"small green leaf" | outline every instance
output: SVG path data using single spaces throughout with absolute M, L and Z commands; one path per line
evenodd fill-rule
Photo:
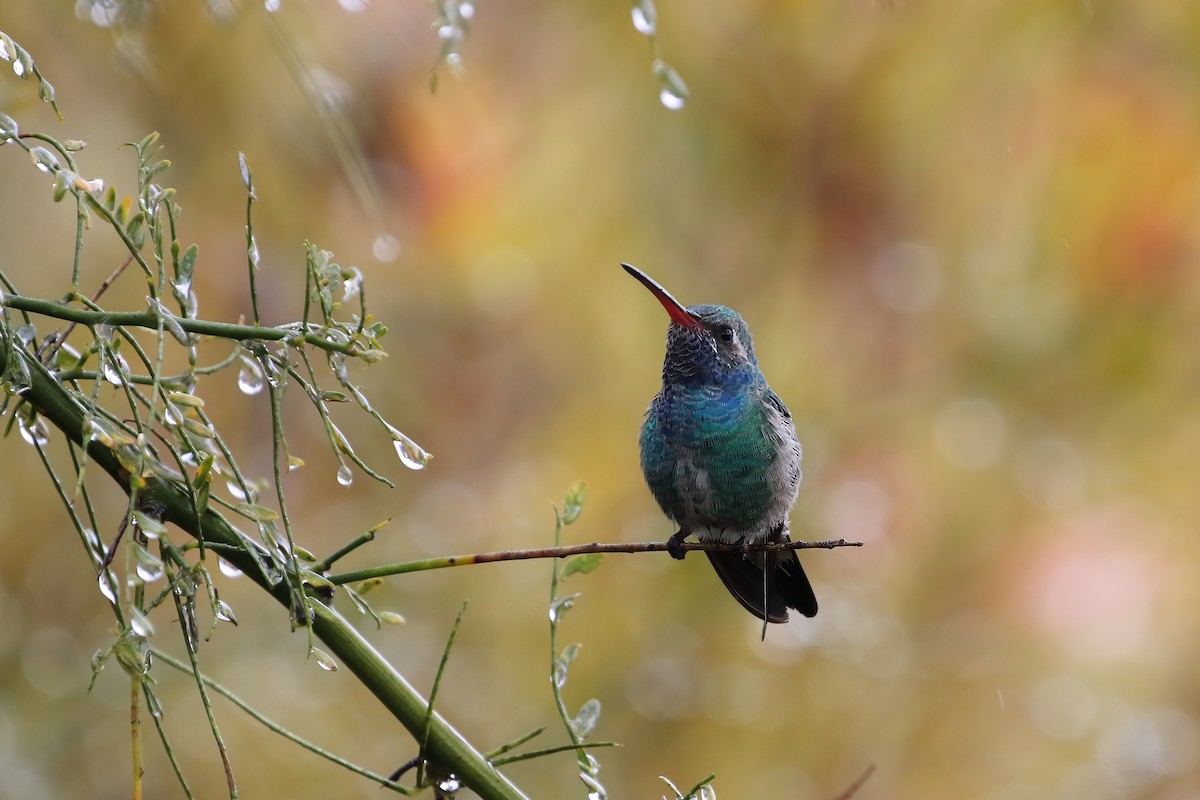
M 71 187 L 72 183 L 72 174 L 64 170 L 60 170 L 55 172 L 55 178 L 53 183 L 52 198 L 55 203 L 60 202 Z
M 151 538 L 158 538 L 167 534 L 167 530 L 161 522 L 141 511 L 134 511 L 132 514 L 133 521 L 144 534 Z
M 180 258 L 176 277 L 177 281 L 183 282 L 187 282 L 191 280 L 198 255 L 198 245 L 194 243 L 187 247 Z
M 155 143 L 158 139 L 160 134 L 157 132 L 152 132 L 137 143 L 127 143 L 133 145 L 139 154 L 143 153 L 146 149 Z
M 237 508 L 239 512 L 252 519 L 265 522 L 275 520 L 279 518 L 279 514 L 272 509 L 256 504 L 246 502 L 238 504 Z
M 201 438 L 216 438 L 216 433 L 212 428 L 196 420 L 189 418 L 183 419 L 183 427 L 190 433 Z
M 244 153 L 238 152 L 238 162 L 240 177 L 245 187 L 253 193 L 251 173 Z
M 593 698 L 585 702 L 576 716 L 570 723 L 571 728 L 578 738 L 582 739 L 590 735 L 597 725 L 601 711 L 601 706 L 599 701 Z
M 132 217 L 127 225 L 126 230 L 128 236 L 135 246 L 140 249 L 143 246 L 145 237 L 145 215 L 140 211 Z
M 16 138 L 19 134 L 19 127 L 16 121 L 11 117 L 0 112 L 0 141 L 10 138 Z
M 376 588 L 384 583 L 383 577 L 372 577 L 364 580 L 357 585 L 357 590 L 360 594 L 364 594 Z
M 202 481 L 198 479 L 196 489 L 196 499 L 195 506 L 197 515 L 202 515 L 206 510 L 208 505 L 210 494 L 211 480 L 206 480 Z
M 323 576 L 309 570 L 302 570 L 302 579 L 303 583 L 317 589 L 336 589 L 337 586 Z
M 204 400 L 200 397 L 193 394 L 176 391 L 168 392 L 168 399 L 176 405 L 194 408 L 200 408 L 204 406 Z
M 576 573 L 583 574 L 589 573 L 598 567 L 603 560 L 605 554 L 599 553 L 589 553 L 577 556 L 568 560 L 561 573 L 561 577 L 564 578 Z
M 577 520 L 580 515 L 586 495 L 586 482 L 580 480 L 571 485 L 564 498 L 564 506 L 561 518 L 562 525 L 568 525 Z

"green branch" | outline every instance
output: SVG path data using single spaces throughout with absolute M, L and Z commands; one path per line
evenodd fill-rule
M 301 341 L 327 351 L 356 356 L 364 352 L 351 341 L 333 342 L 319 332 L 306 332 L 290 326 L 268 327 L 210 321 L 164 314 L 166 318 L 188 333 L 213 336 L 237 341 L 249 339 L 276 341 Z M 0 306 L 91 326 L 106 325 L 117 327 L 138 327 L 157 331 L 160 323 L 159 315 L 149 310 L 119 312 L 83 309 L 52 301 L 5 293 L 0 298 Z
M 83 406 L 38 362 L 21 351 L 12 351 L 12 341 L 0 336 L 0 364 L 7 363 L 11 355 L 23 359 L 29 370 L 29 385 L 20 392 L 20 397 L 76 444 L 86 447 L 89 458 L 129 493 L 132 482 L 140 484 L 140 501 L 161 508 L 163 522 L 170 522 L 193 537 L 222 545 L 223 556 L 285 607 L 292 608 L 287 580 L 272 582 L 246 547 L 256 548 L 261 559 L 268 558 L 266 551 L 235 529 L 225 518 L 209 507 L 199 514 L 185 485 L 151 474 L 138 476 L 136 482 L 111 449 L 95 439 L 84 443 L 82 433 L 86 415 Z M 425 734 L 428 702 L 335 609 L 312 597 L 313 632 L 360 681 L 392 713 L 418 742 Z M 484 800 L 518 800 L 526 796 L 436 712 L 428 724 L 427 756 L 445 765 Z M 71 319 L 46 309 L 92 314 L 56 304 L 36 302 L 21 297 L 21 306 L 9 303 L 13 296 L 5 295 L 5 304 Z M 119 318 L 114 324 L 139 324 L 131 318 L 155 325 L 153 315 L 100 315 Z M 224 330 L 243 329 L 260 338 L 271 329 L 257 329 L 246 326 L 222 326 Z

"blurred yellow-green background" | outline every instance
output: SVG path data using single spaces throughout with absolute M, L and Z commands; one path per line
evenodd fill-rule
M 262 3 L 135 3 L 137 31 L 118 34 L 87 3 L 11 0 L 0 13 L 0 28 L 28 49 L 56 89 L 66 119 L 59 124 L 29 83 L 0 75 L 0 108 L 30 130 L 87 140 L 80 171 L 133 193 L 133 154 L 119 145 L 157 129 L 181 205 L 180 239 L 198 243 L 200 316 L 229 321 L 248 313 L 240 150 L 254 169 L 263 319 L 279 324 L 299 315 L 306 238 L 364 272 L 370 309 L 390 326 L 385 363 L 355 375 L 381 411 L 436 456 L 424 472 L 404 470 L 374 422 L 347 409 L 336 419 L 364 457 L 398 483 L 391 491 L 360 475 L 343 489 L 316 416 L 298 392 L 287 405 L 290 445 L 308 465 L 285 479 L 300 543 L 325 554 L 387 516 L 393 522 L 345 567 L 550 543 L 556 502 L 573 479 L 587 479 L 590 497 L 570 541 L 663 540 L 672 532 L 641 481 L 635 437 L 646 402 L 657 389 L 666 315 L 616 264 L 635 262 L 687 303 L 722 302 L 745 314 L 766 376 L 791 408 L 807 454 L 793 536 L 862 539 L 864 548 L 804 553 L 822 611 L 768 632 L 730 599 L 701 557 L 616 556 L 564 588 L 582 592 L 560 635 L 584 645 L 564 691 L 573 708 L 594 696 L 604 706 L 596 737 L 625 745 L 599 754 L 611 798 L 656 798 L 714 772 L 720 798 L 834 798 L 872 763 L 877 769 L 856 797 L 1028 800 L 1200 797 L 1200 491 L 1200 281 L 1200 6 L 1171 0 L 1067 0 L 660 2 L 658 49 L 691 89 L 682 110 L 660 105 L 651 42 L 634 28 L 627 3 L 477 3 L 457 76 L 442 65 L 436 94 L 428 88 L 439 45 L 435 8 L 421 2 L 282 0 L 272 16 Z M 0 796 L 115 798 L 129 796 L 128 681 L 111 663 L 87 696 L 90 655 L 110 642 L 112 618 L 34 452 L 14 434 L 0 444 Z M 460 601 L 471 600 L 441 692 L 440 709 L 470 740 L 487 749 L 545 724 L 544 744 L 563 740 L 548 688 L 548 563 L 537 560 L 394 577 L 372 597 L 409 621 L 368 636 L 417 686 L 428 687 Z M 201 650 L 204 669 L 302 735 L 383 773 L 414 755 L 413 742 L 346 672 L 326 673 L 304 659 L 305 639 L 247 582 L 223 580 L 220 591 L 240 617 Z M 0 148 L 0 267 L 27 295 L 58 296 L 68 288 L 74 210 L 52 204 L 49 182 L 14 146 Z M 244 797 L 380 797 L 379 789 L 283 742 L 219 699 L 215 705 Z M 223 797 L 223 775 L 192 684 L 157 668 L 166 725 L 198 797 Z M 270 475 L 268 400 L 239 394 L 232 371 L 199 386 L 220 429 L 255 477 Z M 584 797 L 569 755 L 507 770 L 533 798 Z M 118 263 L 121 248 L 98 226 L 87 235 L 83 288 L 94 288 Z M 181 796 L 150 732 L 147 797 Z M 131 272 L 106 295 L 109 307 L 143 308 L 145 289 Z M 167 609 L 155 615 L 158 644 L 178 652 L 178 631 Z M 100 501 L 105 539 L 114 535 L 123 505 L 112 493 Z M 355 142 L 379 201 L 356 189 Z M 372 253 L 383 233 L 400 242 L 392 261 Z

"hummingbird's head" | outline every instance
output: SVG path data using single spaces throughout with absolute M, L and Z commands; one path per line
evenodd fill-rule
M 623 263 L 623 268 L 642 283 L 661 303 L 671 318 L 663 372 L 664 382 L 685 385 L 714 385 L 727 386 L 746 385 L 762 379 L 748 326 L 738 313 L 724 306 L 707 304 L 684 307 L 658 283 L 636 268 Z

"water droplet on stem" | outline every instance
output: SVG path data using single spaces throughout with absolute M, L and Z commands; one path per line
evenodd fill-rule
M 114 575 L 110 570 L 106 570 L 98 576 L 98 583 L 101 594 L 111 603 L 115 605 L 118 601 L 117 594 L 117 583 Z
M 656 36 L 657 11 L 653 0 L 635 0 L 631 11 L 633 24 L 636 30 L 646 36 Z
M 250 396 L 260 393 L 264 386 L 264 376 L 261 368 L 256 360 L 245 356 L 241 356 L 242 366 L 239 372 L 237 382 L 239 390 L 244 394 Z
M 405 437 L 395 439 L 393 443 L 397 454 L 403 465 L 412 470 L 423 470 L 432 456 L 413 441 Z

